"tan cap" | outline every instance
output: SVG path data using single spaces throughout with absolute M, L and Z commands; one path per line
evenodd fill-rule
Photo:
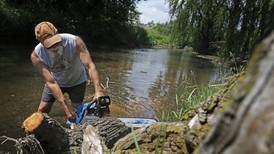
M 45 46 L 43 47 L 49 48 L 56 44 L 57 43 L 61 42 L 61 38 L 58 34 L 57 30 L 53 24 L 49 22 L 45 21 L 36 25 L 35 29 L 35 33 L 36 39 L 37 39 Z

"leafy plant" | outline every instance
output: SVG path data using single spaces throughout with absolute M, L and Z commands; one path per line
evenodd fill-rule
M 169 121 L 171 120 L 174 121 L 182 120 L 185 114 L 186 113 L 191 110 L 192 110 L 199 105 L 208 99 L 208 97 L 212 96 L 219 90 L 222 85 L 206 86 L 199 86 L 201 87 L 196 86 L 192 86 L 186 84 L 182 85 L 181 86 L 181 87 L 177 93 L 175 101 L 176 103 L 175 108 L 169 113 L 162 113 L 162 119 L 160 120 Z M 165 116 L 168 115 L 170 116 Z

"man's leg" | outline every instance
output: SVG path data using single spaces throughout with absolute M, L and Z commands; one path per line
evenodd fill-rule
M 38 109 L 39 112 L 48 113 L 50 112 L 53 102 L 52 103 L 43 101 L 41 99 Z
M 45 84 L 43 91 L 42 96 L 38 109 L 38 111 L 45 113 L 49 113 L 53 104 L 55 100 L 55 99 L 51 92 L 46 86 Z
M 69 94 L 70 99 L 72 103 L 73 108 L 76 110 L 78 107 L 78 106 L 82 104 L 84 98 L 86 87 L 86 82 L 82 83 L 78 85 L 71 87 L 70 86 L 67 90 L 68 95 Z

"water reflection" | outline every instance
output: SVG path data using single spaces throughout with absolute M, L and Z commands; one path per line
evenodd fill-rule
M 112 51 L 108 51 L 92 52 L 91 54 L 101 75 L 102 80 L 105 84 L 105 78 L 110 77 L 108 92 L 112 99 L 111 113 L 115 116 L 130 117 L 142 117 L 157 118 L 160 114 L 162 110 L 168 110 L 175 102 L 175 94 L 177 89 L 183 81 L 188 81 L 194 84 L 206 84 L 214 82 L 218 77 L 215 66 L 207 60 L 195 57 L 191 53 L 187 53 L 180 50 L 156 49 L 137 49 L 133 50 L 122 50 L 118 52 Z M 1 72 L 0 77 L 0 102 L 1 106 L 0 119 L 0 135 L 17 136 L 21 136 L 20 126 L 23 120 L 32 113 L 36 111 L 40 100 L 42 90 L 44 83 L 40 76 L 30 63 L 29 56 L 31 50 L 27 48 L 0 48 L 1 53 L 0 62 L 0 68 Z M 50 115 L 60 121 L 64 120 L 64 114 L 61 108 L 56 102 Z M 86 94 L 88 96 L 94 94 L 93 86 L 88 86 Z M 18 54 L 18 50 L 22 50 L 22 54 Z
M 155 118 L 155 114 L 154 110 L 150 105 L 152 104 L 148 103 L 149 98 L 150 88 L 152 86 L 159 76 L 163 76 L 163 75 L 166 71 L 166 66 L 165 68 L 168 58 L 169 60 L 169 53 L 164 50 L 160 49 L 156 50 L 152 49 L 149 49 L 145 50 L 136 50 L 134 56 L 133 55 L 134 60 L 132 65 L 131 72 L 126 81 L 126 85 L 130 88 L 127 89 L 130 94 L 131 99 L 136 99 L 138 100 L 136 106 L 140 108 L 137 110 L 141 116 L 153 118 Z M 132 107 L 133 111 L 135 111 L 134 106 Z M 135 104 L 130 104 L 131 106 Z
M 165 66 L 165 72 L 160 72 L 156 80 L 152 84 L 149 90 L 149 97 L 148 97 L 150 104 L 152 104 L 153 108 L 157 114 L 158 117 L 161 116 L 162 111 L 167 111 L 175 106 L 175 97 L 177 89 L 184 85 L 181 83 L 187 82 L 194 85 L 204 85 L 209 84 L 215 82 L 217 75 L 215 66 L 207 60 L 195 57 L 193 54 L 180 51 L 176 50 L 165 51 L 168 53 L 167 62 Z
M 116 110 L 112 113 L 120 116 L 157 118 L 163 109 L 165 110 L 174 105 L 176 91 L 177 89 L 183 81 L 187 81 L 193 84 L 206 84 L 214 82 L 217 77 L 216 68 L 212 63 L 204 59 L 195 57 L 193 54 L 185 52 L 181 50 L 155 49 L 137 49 L 135 50 L 122 53 L 101 52 L 97 55 L 95 55 L 95 60 L 100 71 L 104 72 L 103 74 L 110 76 L 112 83 L 110 87 L 109 93 L 115 101 L 115 104 L 120 105 L 120 108 Z M 99 57 L 110 57 L 110 63 L 106 62 L 105 59 Z M 122 112 L 124 114 L 117 114 L 117 112 Z

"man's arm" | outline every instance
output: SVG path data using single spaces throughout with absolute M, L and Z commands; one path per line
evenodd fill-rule
M 40 61 L 35 52 L 32 52 L 31 56 L 31 60 L 33 64 L 37 69 L 38 71 L 44 79 L 48 88 L 49 88 L 53 95 L 56 99 L 62 106 L 64 110 L 67 117 L 67 118 L 71 119 L 75 118 L 75 114 L 72 110 L 71 106 L 70 105 L 66 103 L 65 98 L 59 86 L 52 76 L 47 67 L 42 61 Z
M 92 60 L 92 59 L 86 46 L 82 39 L 80 37 L 76 37 L 76 45 L 77 51 L 79 54 L 81 62 L 85 65 L 88 71 L 89 76 L 93 83 L 94 83 L 95 91 L 95 96 L 93 97 L 97 98 L 105 95 L 102 88 L 100 79 L 98 71 L 97 72 L 96 67 Z

